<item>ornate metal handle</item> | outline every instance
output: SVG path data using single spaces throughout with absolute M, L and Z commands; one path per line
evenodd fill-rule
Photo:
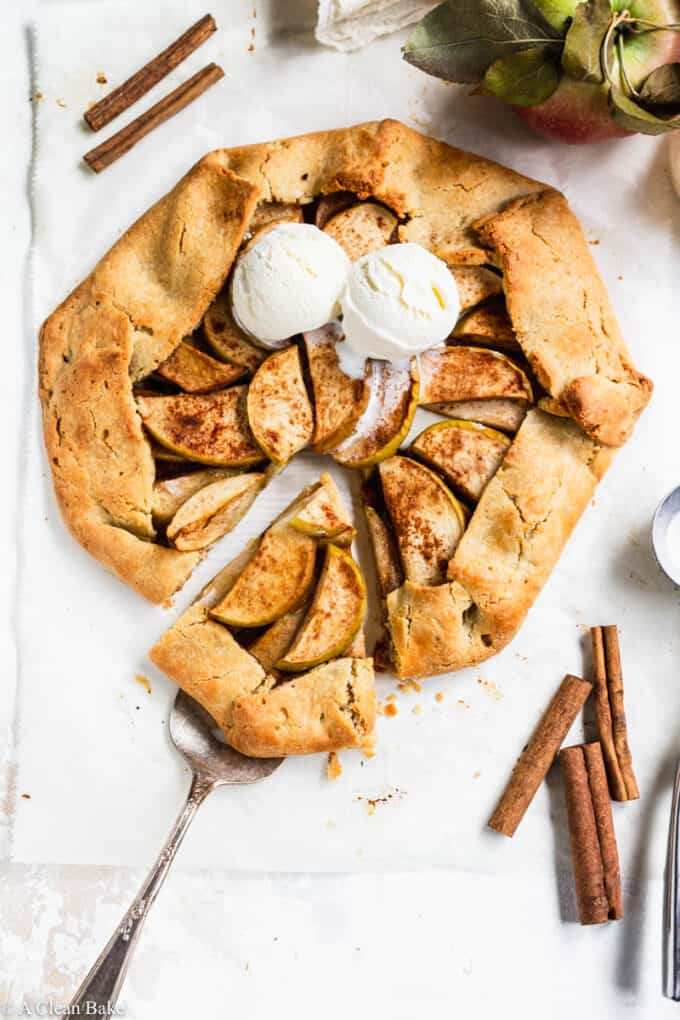
M 680 761 L 676 770 L 669 827 L 665 882 L 664 911 L 664 994 L 671 999 L 680 1002 Z
M 194 774 L 186 802 L 176 821 L 162 850 L 142 887 L 112 936 L 82 983 L 70 1005 L 80 1007 L 80 1015 L 84 1015 L 88 1004 L 92 1013 L 93 1006 L 102 1007 L 115 1005 L 146 917 L 161 887 L 188 827 L 201 803 L 215 787 L 215 781 Z

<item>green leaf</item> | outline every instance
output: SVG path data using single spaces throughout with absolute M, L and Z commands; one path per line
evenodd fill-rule
M 646 78 L 640 90 L 640 101 L 651 107 L 676 107 L 680 112 L 680 63 L 673 63 L 658 67 Z
M 625 130 L 652 135 L 662 134 L 680 128 L 680 116 L 662 118 L 645 109 L 618 89 L 612 86 L 609 95 L 615 121 Z
M 482 94 L 493 95 L 516 106 L 527 107 L 537 105 L 550 97 L 558 86 L 559 80 L 559 73 L 555 65 L 550 60 L 550 53 L 542 46 L 514 53 L 495 61 L 487 71 L 481 84 L 477 91 Z
M 529 0 L 445 0 L 425 17 L 416 27 L 403 49 L 404 60 L 429 74 L 451 81 L 476 83 L 481 81 L 488 67 L 495 61 L 511 52 L 539 45 L 552 46 L 557 53 L 562 44 L 562 35 L 550 25 Z
M 562 67 L 567 74 L 575 79 L 591 82 L 603 82 L 603 76 L 600 61 L 600 53 L 603 40 L 613 16 L 610 0 L 588 0 L 576 7 L 571 25 L 567 32 L 562 57 Z

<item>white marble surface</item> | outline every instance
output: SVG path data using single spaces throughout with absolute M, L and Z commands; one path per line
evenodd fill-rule
M 571 1018 L 577 1011 L 593 1017 L 662 1017 L 674 1009 L 660 994 L 660 939 L 661 884 L 658 878 L 626 884 L 626 922 L 586 931 L 574 923 L 570 884 L 556 856 L 533 874 L 502 878 L 465 871 L 380 875 L 243 875 L 210 870 L 182 870 L 182 856 L 148 923 L 123 995 L 128 1015 L 146 1020 L 184 1015 L 217 1016 L 228 1010 L 256 1020 L 272 1015 L 309 1019 L 321 1012 L 332 1018 L 378 1010 L 396 1020 L 449 1015 L 454 1008 L 472 1017 L 509 1016 Z M 15 472 L 21 470 L 23 405 L 26 400 L 26 358 L 33 345 L 26 326 L 25 271 L 31 224 L 26 194 L 30 159 L 30 111 L 24 24 L 37 2 L 6 4 L 0 41 L 0 75 L 4 88 L 5 143 L 0 152 L 0 213 L 5 241 L 0 260 L 7 337 L 0 412 L 5 436 L 6 498 L 0 502 L 0 534 L 4 553 L 0 584 L 5 695 L 0 706 L 4 748 L 10 750 L 15 724 L 11 695 L 14 670 L 14 627 L 16 599 L 31 599 L 31 591 L 16 590 L 14 553 L 17 524 Z M 137 868 L 46 865 L 5 864 L 0 871 L 0 1003 L 66 1002 L 143 876 Z M 658 860 L 649 861 L 643 815 L 631 848 L 631 874 L 659 874 Z M 667 798 L 669 770 L 660 770 L 655 793 Z M 58 597 L 59 577 L 45 578 Z M 61 754 L 77 756 L 77 747 L 63 745 Z M 44 769 L 57 770 L 60 762 L 48 760 Z M 87 825 L 88 803 L 82 803 L 83 825 Z M 665 594 L 657 588 L 651 601 L 658 602 Z M 156 849 L 148 839 L 149 860 Z

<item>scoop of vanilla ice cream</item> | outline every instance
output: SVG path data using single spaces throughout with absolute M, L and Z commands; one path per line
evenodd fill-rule
M 336 241 L 313 225 L 294 223 L 282 223 L 267 231 L 237 260 L 231 284 L 232 309 L 235 319 L 244 330 L 264 345 L 274 346 L 298 333 L 318 328 L 335 318 L 339 312 L 339 298 L 345 287 L 350 263 L 346 253 Z
M 456 281 L 444 262 L 416 242 L 390 245 L 361 257 L 352 265 L 346 288 L 341 300 L 345 343 L 360 356 L 396 361 L 441 343 L 451 332 L 460 314 L 460 302 Z

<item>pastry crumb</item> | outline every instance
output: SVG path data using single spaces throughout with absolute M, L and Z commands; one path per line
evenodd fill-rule
M 501 692 L 493 681 L 487 679 L 480 674 L 477 678 L 477 683 L 495 700 L 500 701 L 503 696 Z
M 32 102 L 34 100 L 38 102 L 42 101 L 44 99 L 44 95 L 41 91 L 37 90 L 36 90 L 31 98 Z
M 327 830 L 331 831 L 336 829 L 336 822 L 332 819 L 326 819 L 323 824 Z
M 24 799 L 29 800 L 31 799 L 31 795 L 28 793 L 22 793 L 21 796 Z
M 108 83 L 108 80 L 104 72 L 99 71 L 96 77 L 97 83 L 103 85 Z
M 402 799 L 405 795 L 405 791 L 395 787 L 394 789 L 381 796 L 370 798 L 359 795 L 355 798 L 355 802 L 364 803 L 367 814 L 370 816 L 374 815 L 378 806 L 388 803 L 395 799 Z
M 470 704 L 466 702 L 466 701 L 462 699 L 458 699 L 457 701 L 457 705 L 464 707 L 465 709 L 469 709 L 470 708 Z
M 397 706 L 394 702 L 390 702 L 384 706 L 383 714 L 386 716 L 393 717 L 398 714 L 398 710 Z
M 58 97 L 55 101 L 57 105 L 61 108 L 67 108 L 67 104 L 62 100 Z
M 472 776 L 472 778 L 476 778 L 480 777 L 481 773 L 480 771 L 475 771 Z
M 438 691 L 435 696 L 435 700 L 438 702 L 442 702 L 444 699 L 444 694 L 442 691 Z
M 147 693 L 150 694 L 152 693 L 152 686 L 150 681 L 147 677 L 139 673 L 135 675 L 135 681 L 146 689 Z
M 174 598 L 170 597 L 163 601 L 162 606 L 165 609 L 170 609 L 174 607 L 175 603 Z
M 331 750 L 328 755 L 327 767 L 326 772 L 327 779 L 333 781 L 338 779 L 342 774 L 342 768 L 340 760 L 336 752 Z
M 421 714 L 423 710 L 422 705 L 418 704 L 412 708 L 412 714 Z
M 387 702 L 391 702 L 396 700 L 396 695 L 395 693 L 391 693 L 387 696 L 386 700 Z
M 413 680 L 407 680 L 399 682 L 398 686 L 399 690 L 403 693 L 411 691 L 418 693 L 422 690 L 422 686 L 417 681 Z

